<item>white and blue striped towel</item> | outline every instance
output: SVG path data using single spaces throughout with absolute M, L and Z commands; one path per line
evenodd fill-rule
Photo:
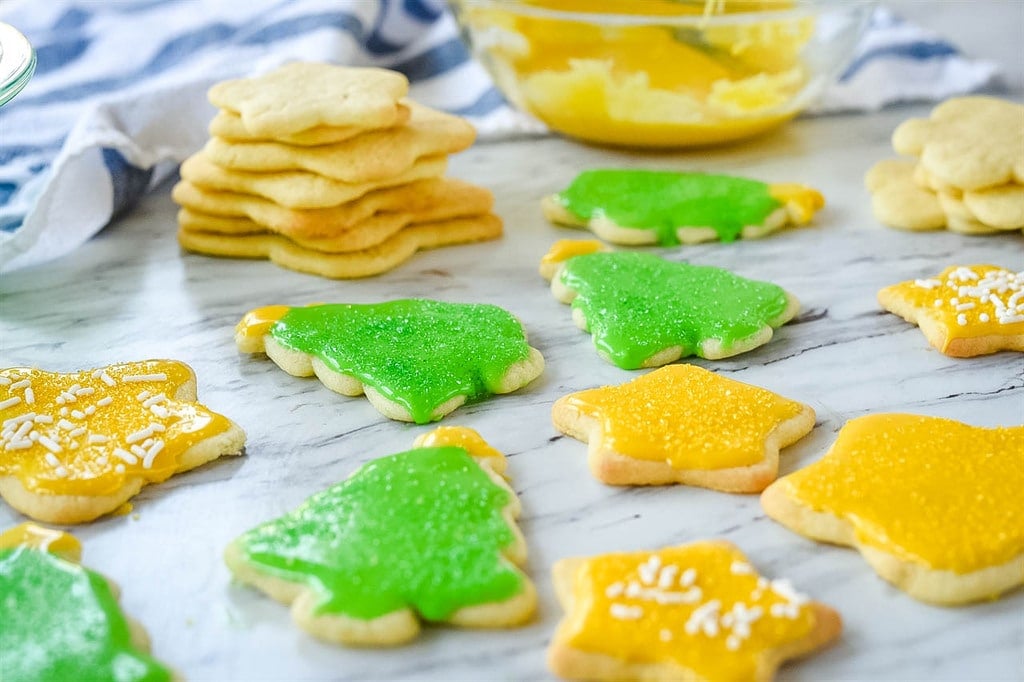
M 131 205 L 140 195 L 175 171 L 177 164 L 204 144 L 207 123 L 215 112 L 204 93 L 215 81 L 266 70 L 291 59 L 317 60 L 356 65 L 379 65 L 403 71 L 410 78 L 415 99 L 471 118 L 483 140 L 544 131 L 540 123 L 510 109 L 459 40 L 457 29 L 442 0 L 111 0 L 83 3 L 72 0 L 6 0 L 0 18 L 23 32 L 37 49 L 37 73 L 23 92 L 0 110 L 0 272 L 38 264 L 70 253 Z M 819 103 L 816 111 L 869 110 L 900 100 L 935 100 L 987 86 L 996 76 L 996 65 L 966 58 L 951 43 L 878 9 L 853 62 L 842 79 Z

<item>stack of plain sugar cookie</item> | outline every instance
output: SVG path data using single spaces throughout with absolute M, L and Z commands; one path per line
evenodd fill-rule
M 448 155 L 467 149 L 475 139 L 474 127 L 462 119 L 407 100 L 408 80 L 397 72 L 373 68 L 351 68 L 318 63 L 291 63 L 263 76 L 222 82 L 209 89 L 209 100 L 221 110 L 211 122 L 208 145 L 181 164 L 181 179 L 172 193 L 180 207 L 178 238 L 184 249 L 209 255 L 245 258 L 267 258 L 283 267 L 333 278 L 355 278 L 378 274 L 396 267 L 420 249 L 498 238 L 502 231 L 501 221 L 491 213 L 493 198 L 488 190 L 445 176 Z
M 889 226 L 909 230 L 928 230 L 945 228 L 965 234 L 993 234 L 1024 228 L 1024 106 L 990 97 L 964 97 L 949 100 L 935 108 L 928 119 L 909 119 L 895 130 L 892 140 L 895 152 L 916 158 L 884 160 L 876 164 L 866 175 L 866 185 L 872 194 L 874 212 L 877 219 Z

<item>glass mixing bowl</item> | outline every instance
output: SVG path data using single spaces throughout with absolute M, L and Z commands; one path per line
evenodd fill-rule
M 719 143 L 748 137 L 776 126 L 798 114 L 837 78 L 848 62 L 870 16 L 873 1 L 862 0 L 450 0 L 464 37 L 510 103 L 544 121 L 550 128 L 570 136 L 597 143 L 641 147 L 678 147 Z
M 36 66 L 36 56 L 28 40 L 18 31 L 8 24 L 0 22 L 0 105 L 5 104 L 22 90 L 31 78 Z

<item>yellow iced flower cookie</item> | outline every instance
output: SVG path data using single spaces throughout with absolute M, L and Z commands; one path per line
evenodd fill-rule
M 1024 485 L 1024 426 L 985 429 L 947 419 L 905 414 L 875 414 L 848 421 L 830 450 L 822 460 L 776 481 L 764 491 L 761 502 L 768 515 L 793 530 L 817 540 L 855 546 L 880 575 L 918 599 L 939 604 L 955 604 L 991 598 L 1024 582 L 1024 508 L 1019 501 Z
M 196 402 L 196 376 L 187 364 L 169 360 L 151 360 L 111 365 L 98 369 L 64 374 L 25 367 L 0 369 L 0 494 L 13 508 L 35 519 L 52 523 L 83 523 L 118 509 L 145 485 L 161 481 L 225 455 L 241 454 L 246 434 L 231 421 Z
M 566 612 L 549 649 L 548 664 L 556 675 L 572 679 L 610 680 L 771 680 L 778 664 L 820 648 L 838 637 L 843 627 L 838 612 L 797 592 L 788 581 L 762 578 L 739 549 L 725 541 L 706 541 L 649 552 L 620 553 L 561 560 L 552 569 L 556 591 Z
M 971 357 L 1006 350 L 1024 351 L 1024 273 L 1018 273 L 993 265 L 950 266 L 933 278 L 910 280 L 884 288 L 877 295 L 882 307 L 919 326 L 930 344 L 946 355 L 954 357 Z
M 694 365 L 669 365 L 619 386 L 601 387 L 567 395 L 555 402 L 552 412 L 554 424 L 562 432 L 589 443 L 589 464 L 594 476 L 607 484 L 622 485 L 682 483 L 730 492 L 759 492 L 777 477 L 780 449 L 802 438 L 813 429 L 816 414 L 810 407 L 761 388 L 729 379 Z

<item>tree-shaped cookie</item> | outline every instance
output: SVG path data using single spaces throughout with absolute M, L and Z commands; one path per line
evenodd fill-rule
M 856 547 L 877 573 L 919 600 L 941 604 L 955 604 L 992 598 L 1024 582 L 1024 508 L 1020 498 L 1024 483 L 1024 427 L 982 428 L 947 419 L 905 414 L 875 414 L 847 421 L 829 452 L 820 461 L 776 481 L 762 493 L 762 505 L 769 516 L 797 532 L 817 540 Z
M 376 409 L 391 419 L 421 423 L 438 420 L 467 401 L 514 391 L 534 380 L 543 370 L 544 362 L 540 352 L 528 345 L 524 328 L 512 314 L 494 305 L 450 303 L 421 299 L 406 299 L 377 304 L 334 304 L 300 307 L 270 306 L 250 311 L 236 327 L 236 342 L 241 352 L 264 353 L 292 376 L 317 376 L 329 389 L 351 397 L 364 393 Z
M 0 534 L 0 677 L 6 682 L 63 682 L 69 680 L 115 680 L 119 682 L 160 682 L 174 679 L 173 673 L 148 655 L 149 640 L 141 626 L 123 614 L 119 607 L 117 589 L 102 576 L 79 565 L 81 546 L 72 535 L 26 523 Z
M 793 318 L 799 310 L 799 303 L 794 296 L 775 284 L 747 279 L 720 268 L 673 262 L 647 253 L 598 251 L 578 255 L 561 245 L 556 245 L 557 252 L 565 257 L 559 267 L 552 267 L 554 258 L 549 254 L 541 274 L 550 274 L 552 292 L 559 301 L 572 304 L 573 319 L 580 328 L 591 333 L 599 355 L 623 369 L 660 366 L 690 355 L 711 359 L 730 357 L 753 349 L 769 341 L 774 329 Z
M 208 91 L 209 100 L 216 106 L 239 115 L 246 129 L 254 134 L 276 138 L 323 126 L 349 126 L 370 129 L 389 127 L 406 114 L 398 101 L 408 93 L 408 80 L 400 73 L 386 69 L 345 67 L 322 63 L 292 62 L 262 76 L 219 82 Z
M 443 427 L 417 440 L 415 449 L 368 462 L 346 480 L 310 498 L 296 510 L 245 533 L 227 548 L 226 561 L 236 578 L 289 605 L 299 626 L 321 639 L 352 645 L 393 645 L 415 638 L 421 621 L 475 627 L 506 627 L 521 624 L 533 614 L 536 598 L 532 583 L 517 566 L 525 561 L 527 547 L 515 522 L 520 510 L 518 499 L 502 477 L 506 459 L 470 429 Z
M 950 266 L 933 278 L 909 280 L 882 289 L 877 296 L 882 307 L 919 326 L 930 344 L 944 354 L 954 357 L 971 357 L 1006 350 L 1024 351 L 1024 272 L 1018 273 L 993 265 L 974 265 L 970 266 Z
M 35 519 L 53 523 L 82 523 L 118 509 L 148 483 L 156 483 L 225 455 L 241 454 L 246 434 L 231 421 L 196 402 L 196 376 L 187 364 L 170 360 L 147 360 L 106 366 L 98 369 L 64 374 L 25 367 L 0 369 L 0 495 L 15 509 Z
M 620 244 L 660 244 L 664 246 L 712 241 L 732 242 L 738 238 L 757 238 L 774 232 L 790 224 L 801 225 L 808 223 L 816 211 L 824 206 L 824 198 L 815 190 L 797 184 L 769 184 L 755 180 L 723 175 L 628 169 L 602 169 L 582 172 L 565 190 L 546 197 L 541 204 L 545 215 L 553 223 L 588 228 L 604 240 Z
M 759 492 L 778 476 L 779 449 L 797 441 L 813 429 L 816 413 L 809 407 L 764 389 L 725 378 L 695 365 L 673 365 L 659 369 L 621 385 L 585 390 L 567 395 L 556 401 L 552 409 L 554 425 L 562 432 L 589 443 L 589 462 L 593 476 L 606 483 L 617 485 L 638 485 L 682 483 L 731 492 Z
M 797 592 L 787 580 L 762 578 L 739 549 L 725 541 L 704 541 L 660 550 L 610 554 L 561 560 L 552 569 L 556 592 L 566 613 L 555 634 L 547 656 L 552 672 L 569 679 L 610 680 L 772 680 L 777 667 L 786 660 L 807 654 L 839 637 L 842 627 L 838 612 Z

